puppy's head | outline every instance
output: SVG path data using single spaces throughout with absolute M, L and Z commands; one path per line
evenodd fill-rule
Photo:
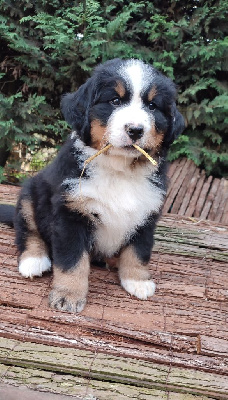
M 184 129 L 184 120 L 177 108 L 175 103 L 176 97 L 176 89 L 174 83 L 152 67 L 138 60 L 126 60 L 114 59 L 96 68 L 91 78 L 74 93 L 65 95 L 62 100 L 62 110 L 66 120 L 78 134 L 85 144 L 98 149 L 102 148 L 108 143 L 112 144 L 115 152 L 120 155 L 131 156 L 135 155 L 134 143 L 153 154 L 158 154 L 162 146 L 166 148 L 171 144 Z

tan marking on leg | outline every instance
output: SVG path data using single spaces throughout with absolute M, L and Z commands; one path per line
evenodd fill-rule
M 148 101 L 151 102 L 156 95 L 157 93 L 156 87 L 154 85 L 150 90 L 148 94 Z
M 145 300 L 153 295 L 155 290 L 155 286 L 154 282 L 150 278 L 150 273 L 148 269 L 148 265 L 143 265 L 137 257 L 133 248 L 132 247 L 128 247 L 123 250 L 120 256 L 119 265 L 119 274 L 122 287 L 129 293 L 133 295 L 142 300 Z
M 86 299 L 88 291 L 88 278 L 90 270 L 90 263 L 89 256 L 86 252 L 81 258 L 77 265 L 70 270 L 65 272 L 61 270 L 56 266 L 53 267 L 54 273 L 53 284 L 53 288 L 50 294 L 49 300 L 50 302 L 50 306 L 59 310 L 65 311 L 76 312 L 81 312 L 86 304 Z
M 44 242 L 37 233 L 31 232 L 27 238 L 25 246 L 26 248 L 19 258 L 19 271 L 21 275 L 27 278 L 32 278 L 37 276 L 41 276 L 45 272 L 50 271 L 51 267 L 51 262 L 48 255 L 48 251 L 46 246 Z
M 25 246 L 25 251 L 20 255 L 19 260 L 19 271 L 21 275 L 27 278 L 32 278 L 36 276 L 42 276 L 43 272 L 49 271 L 51 268 L 51 262 L 48 255 L 48 251 L 47 247 L 45 243 L 40 236 L 35 222 L 34 213 L 33 207 L 31 201 L 27 200 L 22 200 L 21 205 L 21 211 L 24 218 L 27 224 L 28 231 L 28 235 L 26 239 Z
M 44 242 L 39 235 L 37 227 L 34 216 L 34 211 L 33 206 L 31 201 L 27 200 L 22 200 L 21 204 L 22 212 L 23 217 L 24 217 L 27 224 L 28 230 L 28 237 L 26 241 L 26 246 L 25 244 L 26 249 L 23 253 L 20 258 L 20 260 L 24 259 L 28 257 L 38 257 L 47 256 L 47 248 Z
M 124 96 L 126 92 L 125 88 L 120 80 L 119 82 L 118 80 L 117 85 L 115 88 L 116 93 L 117 92 L 121 98 L 124 97 Z
M 148 269 L 148 265 L 146 265 L 142 264 L 135 253 L 134 249 L 130 246 L 126 248 L 125 248 L 120 255 L 119 262 L 119 275 L 121 279 L 146 280 L 150 278 L 150 274 Z
M 37 233 L 37 235 L 32 233 L 28 236 L 28 237 L 26 241 L 26 249 L 22 254 L 20 258 L 20 262 L 21 261 L 29 257 L 36 257 L 38 258 L 43 256 L 47 256 L 48 253 L 47 248 L 44 242 L 40 237 Z
M 32 202 L 28 200 L 22 200 L 21 203 L 22 214 L 25 219 L 26 222 L 30 231 L 37 231 L 37 227 L 35 221 L 34 214 L 34 210 L 32 204 Z
M 106 135 L 106 127 L 104 126 L 102 126 L 101 121 L 94 119 L 91 123 L 91 137 L 92 141 L 91 146 L 92 147 L 98 150 L 100 150 L 107 144 Z

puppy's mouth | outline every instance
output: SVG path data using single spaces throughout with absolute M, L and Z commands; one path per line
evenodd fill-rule
M 128 150 L 132 150 L 136 149 L 132 146 L 134 145 L 125 145 L 127 146 L 123 146 L 122 148 Z
M 126 150 L 128 152 L 133 152 L 139 155 L 140 157 L 140 154 L 138 150 L 134 147 L 134 144 L 131 144 L 132 145 L 127 145 L 120 148 L 121 149 Z M 145 149 L 142 145 L 138 145 L 136 142 L 135 144 L 136 144 L 142 149 L 146 152 L 149 153 L 147 152 L 151 152 L 151 149 L 145 147 Z
M 133 145 L 127 145 L 119 147 L 117 147 L 113 146 L 113 150 L 116 155 L 126 156 L 135 158 L 146 157 L 153 165 L 157 165 L 157 161 L 156 161 L 150 156 L 151 150 L 151 148 L 143 148 L 143 147 L 138 145 L 135 143 L 131 144 Z
M 113 152 L 118 153 L 120 155 L 127 156 L 125 155 L 134 157 L 137 156 L 138 152 L 132 144 L 130 145 L 114 146 L 113 147 Z

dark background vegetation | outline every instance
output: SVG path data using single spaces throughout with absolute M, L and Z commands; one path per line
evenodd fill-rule
M 139 58 L 152 64 L 176 82 L 179 91 L 178 102 L 180 111 L 184 114 L 187 127 L 184 133 L 173 145 L 170 155 L 171 160 L 183 156 L 190 158 L 199 166 L 205 168 L 207 173 L 225 177 L 228 169 L 227 138 L 227 114 L 228 102 L 226 77 L 228 56 L 226 33 L 228 1 L 176 0 L 135 1 L 121 0 L 102 1 L 32 0 L 0 0 L 0 164 L 3 168 L 14 143 L 24 143 L 29 151 L 35 152 L 39 148 L 55 145 L 59 146 L 69 132 L 69 128 L 64 121 L 59 109 L 60 98 L 63 93 L 76 90 L 89 76 L 93 67 L 99 63 L 115 57 L 128 58 Z

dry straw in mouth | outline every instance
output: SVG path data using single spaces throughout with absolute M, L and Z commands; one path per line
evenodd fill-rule
M 113 145 L 109 144 L 107 145 L 92 156 L 85 160 L 84 165 L 82 172 L 80 176 L 80 182 L 81 184 L 81 179 L 84 173 L 86 166 L 94 159 L 98 156 L 112 147 L 112 146 Z M 133 144 L 133 147 L 143 154 L 155 167 L 157 164 L 157 162 L 145 151 L 142 148 L 135 144 Z
M 89 163 L 98 156 L 112 147 L 112 144 L 109 144 L 107 145 L 92 156 L 85 160 L 84 164 L 83 173 L 87 164 Z M 133 148 L 134 147 L 140 152 L 155 166 L 157 165 L 157 163 L 147 152 L 137 145 L 135 144 L 133 144 Z
M 149 155 L 147 155 L 149 154 L 145 152 L 142 148 L 135 144 L 132 145 L 147 158 L 155 167 L 157 164 L 157 162 Z

